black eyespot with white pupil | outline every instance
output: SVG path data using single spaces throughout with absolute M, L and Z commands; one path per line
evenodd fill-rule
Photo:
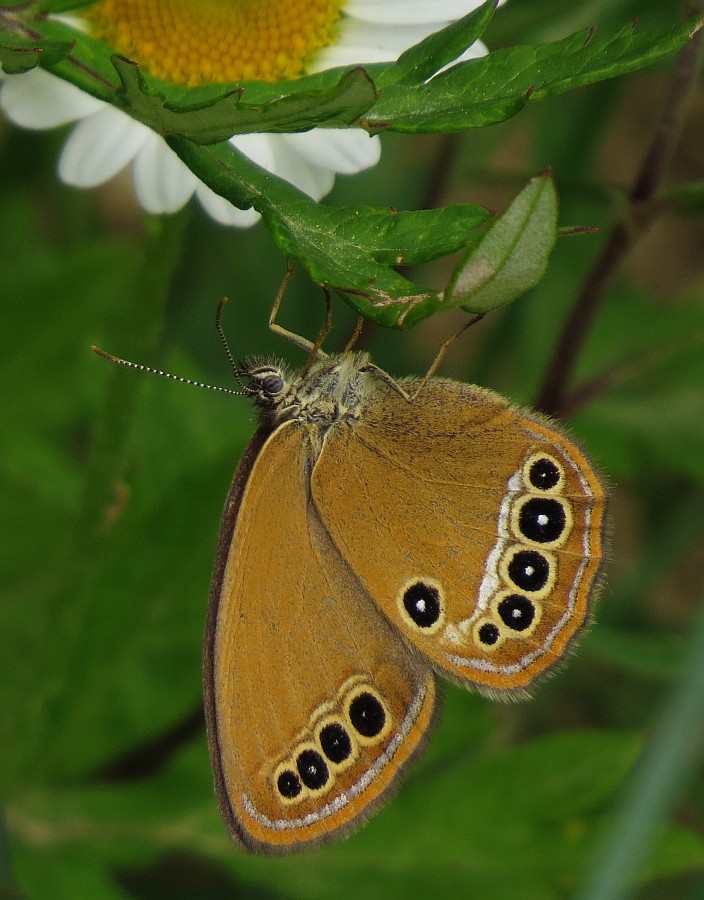
M 550 574 L 550 565 L 547 559 L 539 551 L 522 550 L 515 553 L 507 566 L 509 578 L 516 586 L 526 591 L 539 591 L 547 584 Z
M 403 595 L 403 605 L 411 620 L 420 628 L 430 628 L 438 621 L 442 609 L 440 597 L 440 593 L 436 587 L 420 581 L 407 588 Z
M 560 470 L 554 461 L 547 457 L 541 457 L 533 462 L 530 466 L 528 473 L 528 480 L 531 486 L 539 490 L 549 490 L 555 487 L 559 483 L 561 476 Z
M 336 722 L 332 722 L 325 725 L 321 730 L 319 735 L 319 739 L 323 752 L 327 758 L 333 762 L 338 764 L 343 762 L 349 758 L 352 752 L 352 742 L 347 731 L 341 723 Z
M 313 749 L 304 749 L 299 754 L 296 760 L 296 766 L 302 782 L 310 789 L 315 790 L 322 788 L 329 781 L 329 769 L 322 755 L 317 751 Z
M 535 617 L 535 608 L 531 600 L 523 595 L 513 594 L 502 599 L 498 606 L 498 613 L 505 625 L 509 628 L 515 631 L 523 631 L 530 627 Z
M 354 697 L 349 706 L 349 718 L 356 731 L 362 736 L 368 738 L 376 737 L 383 731 L 386 721 L 386 713 L 380 700 L 371 693 L 365 691 Z
M 565 511 L 561 503 L 557 500 L 552 498 L 532 497 L 521 506 L 518 519 L 518 526 L 521 534 L 527 538 L 537 543 L 547 543 L 555 541 L 563 534 L 567 521 Z
M 480 642 L 488 646 L 493 646 L 498 640 L 500 635 L 499 628 L 494 623 L 486 622 L 478 629 L 478 635 Z
M 293 771 L 289 769 L 285 769 L 279 773 L 277 780 L 277 787 L 281 795 L 285 798 L 291 800 L 298 796 L 302 790 L 302 784 L 298 775 Z

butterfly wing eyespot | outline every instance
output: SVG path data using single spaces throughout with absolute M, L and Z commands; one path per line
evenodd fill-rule
M 571 504 L 564 498 L 552 496 L 543 496 L 528 493 L 518 498 L 512 507 L 511 530 L 516 537 L 544 547 L 556 547 L 562 545 L 568 538 L 573 526 Z
M 564 486 L 564 467 L 558 458 L 544 451 L 530 454 L 524 466 L 523 473 L 523 480 L 527 489 L 543 492 L 559 492 Z
M 352 691 L 346 702 L 346 719 L 359 742 L 365 745 L 378 745 L 391 731 L 393 727 L 393 719 L 380 694 L 370 685 L 363 685 Z
M 541 548 L 530 547 L 524 544 L 517 544 L 509 547 L 502 555 L 499 566 L 499 573 L 501 582 L 513 588 L 525 592 L 532 598 L 548 596 L 553 590 L 558 571 L 556 555 Z
M 321 748 L 325 757 L 336 770 L 342 771 L 352 765 L 359 755 L 358 745 L 351 730 L 340 717 L 333 717 L 326 720 L 319 724 L 316 731 L 317 743 Z
M 494 598 L 493 605 L 495 611 L 505 628 L 511 631 L 527 637 L 539 622 L 542 614 L 542 608 L 535 598 L 514 592 L 505 591 Z
M 427 635 L 438 631 L 442 626 L 444 619 L 444 598 L 442 588 L 439 582 L 432 578 L 419 576 L 407 580 L 403 585 L 397 597 L 397 605 L 402 617 L 412 629 L 417 629 Z
M 435 703 L 435 679 L 429 668 L 418 661 L 348 569 L 307 500 L 308 447 L 305 429 L 286 424 L 269 434 L 258 432 L 244 457 L 226 505 L 211 593 L 205 652 L 205 693 L 208 734 L 219 805 L 231 835 L 251 850 L 278 855 L 334 839 L 360 825 L 389 795 L 406 765 L 422 745 L 431 725 Z M 271 534 L 281 536 L 272 548 Z
M 383 384 L 378 384 L 357 424 L 330 434 L 311 475 L 312 498 L 335 545 L 381 610 L 442 674 L 493 695 L 521 693 L 563 658 L 571 642 L 588 621 L 590 601 L 602 565 L 605 498 L 603 486 L 583 452 L 557 427 L 533 413 L 511 409 L 505 400 L 489 391 L 434 378 L 410 405 Z

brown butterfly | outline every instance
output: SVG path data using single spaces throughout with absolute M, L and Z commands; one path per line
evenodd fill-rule
M 602 565 L 605 488 L 581 449 L 553 423 L 485 389 L 441 378 L 393 380 L 360 351 L 327 356 L 315 345 L 294 337 L 312 356 L 301 374 L 271 360 L 251 360 L 235 370 L 259 412 L 260 426 L 243 454 L 225 505 L 211 589 L 205 643 L 205 702 L 209 741 L 219 805 L 230 834 L 250 850 L 284 854 L 340 837 L 362 823 L 385 799 L 429 732 L 435 707 L 437 674 L 496 698 L 520 694 L 560 662 L 589 617 L 590 599 Z

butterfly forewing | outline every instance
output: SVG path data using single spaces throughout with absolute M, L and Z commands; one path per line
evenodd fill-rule
M 309 475 L 313 461 L 308 429 L 288 423 L 267 436 L 260 431 L 243 460 L 226 507 L 212 592 L 206 647 L 206 706 L 210 744 L 220 808 L 231 833 L 248 847 L 265 852 L 286 852 L 342 834 L 379 803 L 421 742 L 431 722 L 435 693 L 434 677 L 427 667 L 417 661 L 362 587 L 336 549 L 309 499 Z

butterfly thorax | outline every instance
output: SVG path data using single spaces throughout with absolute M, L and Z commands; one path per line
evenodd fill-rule
M 370 372 L 374 370 L 368 354 L 363 352 L 348 353 L 319 357 L 307 372 L 297 373 L 280 361 L 271 359 L 252 359 L 246 361 L 239 374 L 248 380 L 247 392 L 257 406 L 262 424 L 273 427 L 292 420 L 327 427 L 340 422 L 350 422 L 358 419 L 365 400 L 374 384 Z

